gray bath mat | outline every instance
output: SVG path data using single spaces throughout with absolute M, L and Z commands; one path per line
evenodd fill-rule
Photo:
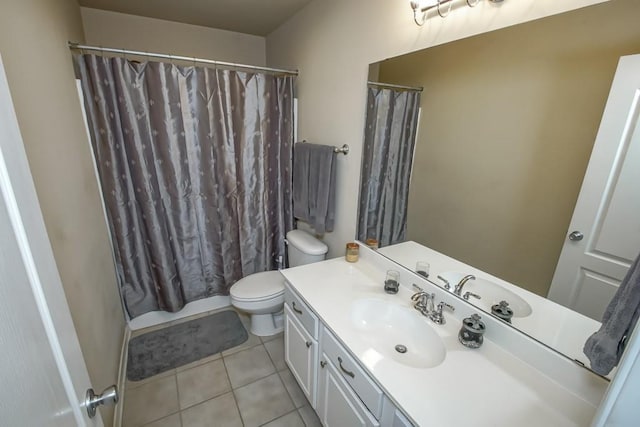
M 248 338 L 248 334 L 235 311 L 223 311 L 211 315 L 141 335 L 130 340 L 129 344 L 127 370 L 127 378 L 132 381 L 138 381 L 177 367 L 187 364 L 236 346 L 245 342 Z

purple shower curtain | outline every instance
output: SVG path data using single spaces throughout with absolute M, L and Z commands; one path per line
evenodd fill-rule
M 293 131 L 293 77 L 152 62 L 135 62 L 122 58 L 110 58 L 93 55 L 77 55 L 76 61 L 82 83 L 92 143 L 112 237 L 118 277 L 124 302 L 131 317 L 158 310 L 175 312 L 191 301 L 214 295 L 228 295 L 230 286 L 245 275 L 275 268 L 277 257 L 285 255 L 284 236 L 292 227 L 291 174 Z
M 404 241 L 406 235 L 409 188 L 420 104 L 420 92 L 369 87 L 368 92 L 367 109 L 361 179 L 357 236 L 359 240 L 364 241 L 369 238 L 377 239 L 381 247 Z

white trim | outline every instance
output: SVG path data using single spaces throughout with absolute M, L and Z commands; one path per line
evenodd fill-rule
M 293 103 L 293 143 L 298 142 L 298 98 L 294 96 Z
M 114 411 L 113 427 L 121 427 L 122 425 L 124 405 L 124 401 L 126 390 L 126 375 L 128 355 L 128 344 L 131 337 L 131 329 L 127 326 L 125 326 L 124 334 L 122 344 L 119 365 L 117 388 L 119 395 L 119 399 L 115 406 Z

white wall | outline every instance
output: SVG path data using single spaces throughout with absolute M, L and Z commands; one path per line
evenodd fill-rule
M 423 27 L 415 26 L 408 0 L 315 0 L 267 37 L 267 57 L 269 66 L 300 69 L 297 85 L 299 100 L 299 138 L 312 142 L 339 146 L 347 142 L 351 148 L 349 156 L 338 156 L 338 182 L 336 224 L 335 231 L 324 236 L 330 248 L 329 257 L 335 257 L 344 254 L 344 244 L 354 238 L 356 230 L 360 166 L 365 115 L 366 81 L 370 63 L 458 39 L 577 8 L 603 2 L 603 0 L 506 0 L 498 5 L 484 0 L 473 8 L 457 6 L 446 19 L 431 17 Z M 457 1 L 456 5 L 467 4 L 463 1 Z
M 71 56 L 67 43 L 68 39 L 82 41 L 83 33 L 79 7 L 75 0 L 22 0 L 0 2 L 0 48 L 15 109 L 44 220 L 84 358 L 94 387 L 100 389 L 116 382 L 125 322 L 121 306 L 106 226 L 77 94 Z M 113 406 L 100 408 L 106 425 L 112 422 Z
M 88 8 L 81 8 L 82 19 L 86 43 L 92 45 L 188 56 L 254 65 L 266 65 L 265 37 L 257 36 L 193 25 Z

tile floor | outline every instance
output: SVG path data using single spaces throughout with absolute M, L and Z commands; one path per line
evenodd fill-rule
M 249 334 L 249 339 L 239 346 L 189 364 L 137 382 L 127 381 L 124 392 L 123 427 L 205 427 L 209 426 L 222 427 L 311 427 L 322 426 L 284 361 L 284 351 L 283 334 L 262 338 Z M 132 337 L 160 328 L 156 327 L 133 332 Z M 241 315 L 241 319 L 248 331 L 248 317 Z M 190 320 L 199 316 L 194 316 L 178 322 Z M 177 323 L 173 322 L 163 327 Z

